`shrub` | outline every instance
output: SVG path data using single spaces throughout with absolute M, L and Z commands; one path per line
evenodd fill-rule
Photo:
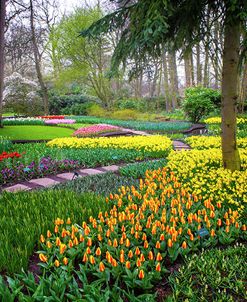
M 199 85 L 199 87 L 195 87 L 187 88 L 185 92 L 185 98 L 182 104 L 182 107 L 185 113 L 189 118 L 192 122 L 196 123 L 200 121 L 202 118 L 206 116 L 215 109 L 215 105 L 214 104 L 215 100 L 220 97 L 220 93 L 217 91 L 212 89 L 200 87 Z
M 82 104 L 74 104 L 71 106 L 66 107 L 62 109 L 61 108 L 61 113 L 68 115 L 87 115 L 89 108 L 94 104 L 91 102 L 86 102 Z
M 114 111 L 111 115 L 111 117 L 115 119 L 130 120 L 136 120 L 138 118 L 138 114 L 139 114 L 136 110 L 130 109 L 122 109 L 124 110 L 120 110 Z
M 99 105 L 98 104 L 94 104 L 87 109 L 87 114 L 91 116 L 102 117 L 106 117 L 108 116 L 108 112 L 103 108 Z

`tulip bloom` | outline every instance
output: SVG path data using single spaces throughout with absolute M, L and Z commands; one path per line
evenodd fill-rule
M 95 254 L 97 255 L 95 256 L 100 256 L 101 254 L 101 249 L 98 247 L 96 250 Z
M 167 244 L 169 248 L 171 248 L 173 244 L 171 239 L 169 237 Z
M 47 260 L 47 257 L 42 253 L 38 255 L 40 256 L 39 257 L 40 261 L 45 262 L 46 264 Z
M 63 260 L 63 264 L 66 265 L 68 264 L 68 258 L 64 257 Z
M 100 272 L 103 272 L 105 270 L 105 266 L 103 262 L 100 262 L 99 267 Z
M 139 275 L 139 279 L 143 279 L 145 276 L 144 271 L 142 270 L 140 270 L 138 277 Z
M 55 260 L 54 264 L 57 268 L 58 267 L 60 266 L 60 262 L 57 260 Z
M 160 272 L 161 270 L 161 266 L 159 261 L 156 266 L 156 271 Z
M 131 264 L 130 261 L 126 261 L 126 264 L 125 265 L 127 269 L 130 269 L 131 268 Z
M 183 249 L 186 249 L 187 248 L 187 244 L 186 241 L 183 241 L 182 246 Z

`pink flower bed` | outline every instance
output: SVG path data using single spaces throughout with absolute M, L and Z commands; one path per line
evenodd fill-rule
M 91 136 L 93 135 L 102 133 L 107 132 L 112 132 L 120 129 L 118 128 L 120 127 L 110 125 L 102 124 L 97 124 L 99 125 L 94 125 L 82 128 L 80 128 L 73 133 L 74 136 Z
M 46 124 L 54 125 L 59 124 L 74 124 L 76 121 L 72 119 L 49 119 L 51 120 L 46 120 L 45 123 Z

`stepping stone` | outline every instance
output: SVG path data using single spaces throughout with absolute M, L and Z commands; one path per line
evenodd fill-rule
M 95 169 L 92 169 L 90 168 L 88 169 L 83 169 L 79 170 L 79 175 L 80 173 L 84 174 L 89 175 L 104 174 L 106 172 Z
M 63 178 L 65 180 L 72 180 L 73 176 L 74 178 L 74 173 L 70 173 L 72 172 L 68 173 L 64 173 L 58 174 L 56 176 L 60 178 Z
M 3 191 L 9 192 L 13 192 L 14 194 L 14 192 L 25 191 L 31 190 L 31 188 L 29 188 L 29 187 L 22 184 L 18 184 L 11 186 L 3 189 Z
M 33 179 L 28 182 L 35 184 L 36 184 L 40 186 L 46 187 L 50 187 L 55 185 L 59 183 L 59 181 L 53 179 L 46 177 L 48 178 L 45 178 Z
M 119 170 L 119 166 L 115 165 L 110 165 L 112 166 L 104 166 L 100 168 L 104 171 L 115 172 L 117 172 Z

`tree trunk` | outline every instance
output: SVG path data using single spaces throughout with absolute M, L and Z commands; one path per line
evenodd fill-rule
M 190 87 L 192 82 L 191 76 L 191 72 L 190 61 L 188 56 L 186 56 L 184 57 L 185 71 L 185 81 L 186 87 Z
M 166 104 L 166 111 L 169 112 L 170 110 L 170 98 L 169 81 L 168 71 L 167 62 L 167 57 L 166 52 L 164 52 L 163 59 L 164 78 L 164 92 Z
M 6 6 L 6 2 L 5 0 L 1 0 L 0 3 L 0 128 L 4 127 L 3 126 L 2 120 L 3 106 L 3 95 L 4 77 L 4 32 L 5 22 Z
M 36 71 L 38 79 L 41 89 L 42 96 L 43 100 L 44 108 L 44 114 L 47 115 L 49 114 L 48 92 L 48 91 L 43 79 L 43 77 L 41 71 L 39 56 L 39 52 L 36 37 L 34 23 L 34 19 L 33 2 L 34 1 L 30 0 L 30 18 L 31 36 L 33 48 L 34 58 Z
M 201 85 L 202 81 L 201 67 L 200 56 L 200 45 L 201 44 L 197 43 L 196 48 L 196 61 L 197 67 L 196 65 L 197 71 L 197 85 Z
M 232 171 L 236 170 L 240 170 L 240 158 L 239 153 L 237 148 L 236 135 L 236 115 L 238 95 L 237 96 L 238 90 L 238 68 L 239 58 L 240 36 L 240 24 L 236 22 L 233 24 L 225 24 L 224 42 L 223 61 L 222 84 L 222 146 L 223 164 L 224 168 L 229 169 Z M 226 22 L 228 19 L 226 16 Z
M 244 113 L 244 106 L 245 102 L 247 99 L 247 63 L 244 65 L 242 78 L 240 84 L 240 89 L 239 104 L 239 111 L 243 113 Z
M 176 57 L 176 53 L 175 51 L 171 51 L 168 56 L 169 60 L 169 69 L 170 77 L 171 89 L 172 107 L 174 109 L 176 109 L 178 105 L 177 99 L 178 97 L 178 83 L 177 72 Z
M 195 79 L 194 70 L 193 55 L 193 50 L 191 50 L 190 61 L 190 66 L 191 78 L 191 82 L 192 86 L 195 86 Z

